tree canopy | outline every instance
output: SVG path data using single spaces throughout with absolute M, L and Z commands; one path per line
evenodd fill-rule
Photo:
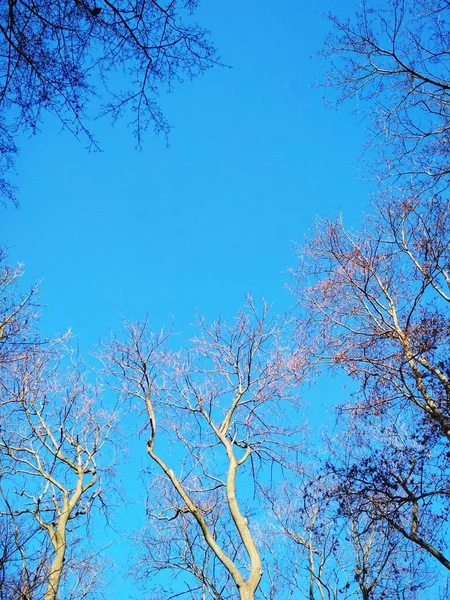
M 151 125 L 156 133 L 168 134 L 170 127 L 159 105 L 158 91 L 171 88 L 176 82 L 195 77 L 216 64 L 216 52 L 207 32 L 191 18 L 197 3 L 192 0 L 159 3 L 155 1 L 117 1 L 102 0 L 98 3 L 74 0 L 60 2 L 11 0 L 5 4 L 0 14 L 0 79 L 1 83 L 0 102 L 0 192 L 9 199 L 14 199 L 14 191 L 6 175 L 12 170 L 18 149 L 16 140 L 19 133 L 37 133 L 45 113 L 52 113 L 63 126 L 94 150 L 99 144 L 91 128 L 92 118 L 109 115 L 113 121 L 125 115 L 132 127 L 138 147 L 142 144 L 144 133 Z

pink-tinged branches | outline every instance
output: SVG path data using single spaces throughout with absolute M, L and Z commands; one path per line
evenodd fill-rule
M 343 490 L 359 500 L 351 503 L 350 508 L 385 523 L 448 568 L 448 549 L 444 543 L 450 490 L 448 485 L 450 429 L 450 367 L 448 356 L 450 329 L 449 313 L 450 205 L 446 200 L 431 198 L 382 201 L 376 206 L 374 215 L 366 217 L 359 233 L 347 232 L 341 220 L 320 222 L 315 236 L 302 248 L 297 276 L 299 305 L 302 309 L 299 328 L 302 337 L 298 342 L 304 345 L 304 331 L 309 331 L 311 361 L 346 371 L 357 386 L 353 399 L 341 408 L 348 416 L 348 456 L 339 472 Z
M 100 501 L 102 493 L 101 476 L 105 469 L 99 458 L 115 424 L 114 416 L 102 408 L 98 389 L 89 384 L 79 360 L 58 341 L 41 347 L 32 346 L 2 374 L 0 394 L 0 455 L 2 468 L 1 511 L 5 518 L 12 521 L 17 530 L 17 537 L 22 539 L 25 532 L 36 531 L 34 536 L 26 545 L 16 544 L 24 562 L 23 572 L 27 573 L 39 564 L 39 579 L 35 581 L 33 598 L 38 594 L 46 600 L 54 600 L 58 595 L 64 582 L 65 597 L 72 597 L 70 586 L 75 584 L 78 572 L 84 575 L 77 580 L 75 597 L 84 597 L 95 580 L 80 555 L 76 565 L 71 557 L 77 552 L 73 530 L 87 525 L 94 504 Z M 37 564 L 35 556 L 40 557 Z
M 114 417 L 102 408 L 98 388 L 88 383 L 88 377 L 78 357 L 70 349 L 68 335 L 52 340 L 42 340 L 37 325 L 38 315 L 35 300 L 36 288 L 24 294 L 20 289 L 21 265 L 15 268 L 6 264 L 6 255 L 1 251 L 0 258 L 0 506 L 3 551 L 0 567 L 1 573 L 0 598 L 33 600 L 37 598 L 52 600 L 58 596 L 63 586 L 65 598 L 82 598 L 93 591 L 94 560 L 89 570 L 74 536 L 74 529 L 85 526 L 90 517 L 93 504 L 101 498 L 100 476 L 106 470 L 98 459 L 114 425 Z
M 354 406 L 381 412 L 386 404 L 407 401 L 415 405 L 439 433 L 450 439 L 450 408 L 448 399 L 450 390 L 447 350 L 449 339 L 449 298 L 450 208 L 448 202 L 433 201 L 427 202 L 395 202 L 380 205 L 378 216 L 367 219 L 360 234 L 346 231 L 341 220 L 320 222 L 316 235 L 302 250 L 297 276 L 299 297 L 304 306 L 312 338 L 313 355 L 330 364 L 342 367 L 360 383 L 362 395 Z
M 199 588 L 210 598 L 253 598 L 260 585 L 264 567 L 252 524 L 251 509 L 259 506 L 256 498 L 258 485 L 289 464 L 298 446 L 294 416 L 295 397 L 289 368 L 290 357 L 283 346 L 281 336 L 283 322 L 270 317 L 267 305 L 260 313 L 250 300 L 249 307 L 230 322 L 219 319 L 211 325 L 200 321 L 200 333 L 185 352 L 169 351 L 166 334 L 152 335 L 145 323 L 127 328 L 124 339 L 114 339 L 108 354 L 110 372 L 114 374 L 117 388 L 129 398 L 136 399 L 145 407 L 148 433 L 147 450 L 153 464 L 148 513 L 158 522 L 145 536 L 145 545 L 155 550 L 140 559 L 142 571 L 148 574 L 162 570 L 183 571 L 195 579 Z

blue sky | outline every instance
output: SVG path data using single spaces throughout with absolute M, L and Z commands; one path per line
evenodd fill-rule
M 197 316 L 233 315 L 244 302 L 246 292 L 273 303 L 275 311 L 286 311 L 292 301 L 285 289 L 288 268 L 296 263 L 292 246 L 313 228 L 315 216 L 331 216 L 342 210 L 348 223 L 356 223 L 368 200 L 369 186 L 361 181 L 360 158 L 365 137 L 364 123 L 350 114 L 352 105 L 338 111 L 327 109 L 324 100 L 327 90 L 312 86 L 327 66 L 314 55 L 320 50 L 329 25 L 323 13 L 350 11 L 356 3 L 327 0 L 246 3 L 218 0 L 201 5 L 197 19 L 210 30 L 224 62 L 233 68 L 217 68 L 198 79 L 175 87 L 172 93 L 161 92 L 160 103 L 173 128 L 169 148 L 149 131 L 142 152 L 135 152 L 133 136 L 125 121 L 112 126 L 106 119 L 92 124 L 104 152 L 91 154 L 52 119 L 45 118 L 39 135 L 21 140 L 21 155 L 17 164 L 20 208 L 1 211 L 3 240 L 10 248 L 10 260 L 26 263 L 26 283 L 41 281 L 42 325 L 45 336 L 71 328 L 83 350 L 88 350 L 119 327 L 123 317 L 132 320 L 148 315 L 155 329 L 175 319 L 175 329 L 188 338 L 193 334 L 189 326 Z M 328 395 L 325 383 L 317 394 Z M 118 595 L 126 598 L 126 585 Z
M 263 1 L 256 8 L 236 2 L 217 2 L 202 6 L 197 19 L 209 28 L 224 62 L 233 68 L 212 70 L 199 79 L 177 86 L 171 94 L 161 92 L 160 103 L 173 127 L 169 148 L 149 131 L 143 151 L 138 154 L 131 132 L 123 121 L 112 128 L 108 121 L 97 121 L 92 125 L 104 152 L 90 155 L 83 144 L 59 129 L 59 125 L 50 118 L 42 122 L 41 134 L 21 141 L 22 152 L 18 164 L 20 211 L 10 208 L 2 213 L 4 240 L 10 247 L 10 258 L 25 262 L 28 281 L 41 280 L 42 302 L 48 305 L 41 322 L 48 333 L 71 327 L 85 349 L 119 325 L 122 316 L 133 319 L 148 313 L 157 328 L 173 316 L 180 331 L 198 314 L 232 313 L 243 303 L 246 292 L 265 298 L 281 310 L 290 302 L 283 288 L 287 278 L 285 270 L 295 262 L 292 247 L 313 225 L 315 215 L 332 215 L 341 209 L 350 219 L 366 206 L 368 189 L 358 168 L 365 132 L 360 119 L 350 116 L 350 106 L 338 111 L 326 109 L 323 98 L 327 90 L 311 87 L 327 64 L 314 57 L 329 26 L 322 13 L 342 8 L 342 4 L 323 0 L 315 4 L 291 1 L 281 4 Z

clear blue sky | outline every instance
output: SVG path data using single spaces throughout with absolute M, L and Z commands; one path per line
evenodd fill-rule
M 367 205 L 369 187 L 361 181 L 360 158 L 365 137 L 364 123 L 350 114 L 351 105 L 336 112 L 325 107 L 326 90 L 311 86 L 327 65 L 315 57 L 329 26 L 322 13 L 351 11 L 356 3 L 329 0 L 244 3 L 233 0 L 214 0 L 201 6 L 197 19 L 209 29 L 223 59 L 232 69 L 215 69 L 196 80 L 176 87 L 172 94 L 161 93 L 160 103 L 173 127 L 169 146 L 149 132 L 142 153 L 135 152 L 132 134 L 123 121 L 112 128 L 108 121 L 97 121 L 93 126 L 104 152 L 90 155 L 81 144 L 48 118 L 42 124 L 42 134 L 21 141 L 22 152 L 18 162 L 19 210 L 2 211 L 2 241 L 10 246 L 10 259 L 26 263 L 26 282 L 40 281 L 44 334 L 49 335 L 71 328 L 85 351 L 120 327 L 122 316 L 132 320 L 148 314 L 155 329 L 174 318 L 176 330 L 190 336 L 189 325 L 198 315 L 234 314 L 248 292 L 275 304 L 275 310 L 282 311 L 292 302 L 284 288 L 288 277 L 286 270 L 296 262 L 292 248 L 313 227 L 315 215 L 330 216 L 341 210 L 354 223 Z M 126 585 L 115 597 L 128 597 Z
M 49 306 L 44 312 L 43 325 L 49 333 L 72 327 L 84 348 L 118 326 L 122 315 L 132 319 L 148 313 L 157 327 L 174 315 L 179 331 L 198 313 L 213 316 L 220 311 L 233 313 L 248 292 L 268 299 L 282 309 L 288 300 L 283 289 L 286 268 L 293 264 L 292 244 L 312 227 L 315 215 L 358 212 L 367 204 L 367 188 L 359 179 L 358 163 L 365 134 L 361 121 L 349 115 L 350 106 L 338 111 L 326 109 L 323 98 L 327 91 L 310 86 L 326 65 L 313 56 L 321 47 L 328 24 L 322 13 L 331 10 L 343 10 L 341 3 L 325 0 L 315 3 L 292 1 L 281 3 L 263 1 L 255 5 L 234 1 L 204 3 L 197 18 L 210 29 L 224 61 L 234 68 L 211 71 L 199 79 L 177 87 L 172 94 L 161 93 L 161 104 L 173 127 L 169 148 L 149 131 L 143 152 L 135 152 L 132 133 L 123 122 L 112 128 L 108 121 L 97 121 L 93 126 L 105 152 L 89 155 L 83 146 L 48 118 L 41 126 L 42 134 L 21 142 L 22 151 L 18 164 L 20 210 L 2 211 L 3 239 L 10 247 L 11 259 L 25 262 L 28 281 L 41 280 L 42 301 Z

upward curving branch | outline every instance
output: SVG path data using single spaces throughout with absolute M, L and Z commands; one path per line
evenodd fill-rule
M 283 414 L 291 405 L 291 377 L 288 366 L 289 361 L 280 341 L 282 323 L 270 318 L 266 306 L 260 315 L 251 302 L 248 311 L 242 312 L 234 322 L 201 323 L 201 334 L 186 353 L 168 351 L 166 335 L 151 335 L 145 323 L 127 328 L 125 340 L 115 339 L 107 352 L 109 371 L 114 375 L 117 389 L 128 398 L 135 398 L 145 404 L 149 435 L 146 451 L 164 477 L 155 480 L 153 491 L 158 512 L 152 512 L 153 517 L 165 523 L 168 528 L 165 552 L 174 552 L 168 560 L 159 562 L 155 556 L 144 556 L 141 561 L 157 569 L 172 569 L 190 573 L 212 597 L 231 598 L 237 596 L 243 600 L 252 600 L 260 587 L 263 574 L 263 561 L 255 530 L 249 522 L 249 509 L 253 501 L 244 477 L 253 477 L 253 485 L 258 486 L 257 473 L 262 473 L 265 465 L 286 465 L 298 444 Z M 179 531 L 184 531 L 183 551 L 179 546 Z M 168 443 L 177 448 L 174 454 L 167 452 Z M 198 568 L 206 555 L 208 564 Z

